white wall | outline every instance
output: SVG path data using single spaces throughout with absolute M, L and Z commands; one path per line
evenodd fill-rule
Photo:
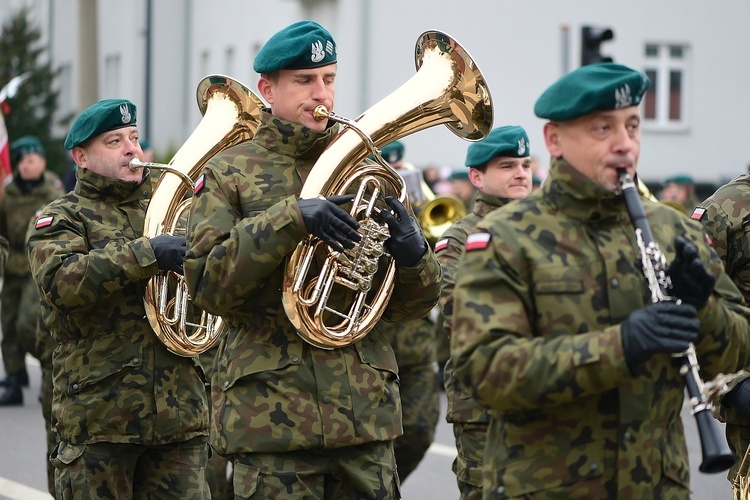
M 718 182 L 744 171 L 750 162 L 746 118 L 750 113 L 750 65 L 746 64 L 750 33 L 745 27 L 750 19 L 750 1 L 727 0 L 719 7 L 703 0 L 634 0 L 624 5 L 592 0 L 511 2 L 507 0 L 477 0 L 465 3 L 443 0 L 426 3 L 412 0 L 154 0 L 152 128 L 151 141 L 161 151 L 181 145 L 200 120 L 195 101 L 195 86 L 206 73 L 228 73 L 254 90 L 257 79 L 251 68 L 255 52 L 272 34 L 291 22 L 311 17 L 329 29 L 337 42 L 339 58 L 336 112 L 354 118 L 414 75 L 414 43 L 424 30 L 437 29 L 452 35 L 474 58 L 490 86 L 495 108 L 495 125 L 516 124 L 526 127 L 533 150 L 545 163 L 548 158 L 541 133 L 543 122 L 533 115 L 534 100 L 563 73 L 563 25 L 569 26 L 569 70 L 579 66 L 580 26 L 590 24 L 611 27 L 616 37 L 601 47 L 614 61 L 643 69 L 645 42 L 683 43 L 690 47 L 689 128 L 678 132 L 655 131 L 644 126 L 640 170 L 643 179 L 657 180 L 674 173 L 687 172 L 700 181 Z M 103 87 L 103 66 L 107 54 L 121 53 L 121 95 L 144 105 L 145 0 L 99 0 L 99 24 L 100 92 Z M 60 63 L 74 63 L 77 56 L 78 0 L 0 0 L 0 19 L 8 15 L 11 5 L 31 4 L 41 19 L 47 16 L 49 2 L 54 1 L 54 59 Z M 463 165 L 467 145 L 440 125 L 405 138 L 408 159 L 415 164 Z M 233 50 L 233 68 L 227 68 L 226 52 Z M 201 55 L 209 54 L 207 65 Z

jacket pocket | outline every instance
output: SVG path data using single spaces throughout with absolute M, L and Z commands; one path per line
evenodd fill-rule
M 226 341 L 223 345 L 224 352 L 218 357 L 217 374 L 221 390 L 227 390 L 233 387 L 237 381 L 242 378 L 265 372 L 279 370 L 291 365 L 302 363 L 303 340 L 295 334 L 290 334 L 281 329 L 250 330 L 233 327 L 227 332 Z
M 68 354 L 64 361 L 64 371 L 67 376 L 66 392 L 71 395 L 78 394 L 87 388 L 128 369 L 140 368 L 143 363 L 142 343 L 138 342 L 132 343 L 123 343 L 123 337 L 112 335 L 105 335 L 90 339 L 85 339 L 78 341 Z

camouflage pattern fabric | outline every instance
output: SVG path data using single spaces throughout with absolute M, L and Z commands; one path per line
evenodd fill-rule
M 30 183 L 28 188 L 22 189 L 18 177 L 6 186 L 4 195 L 0 199 L 0 235 L 8 239 L 9 251 L 0 300 L 0 322 L 2 326 L 2 354 L 6 373 L 16 373 L 25 369 L 25 354 L 29 353 L 38 358 L 35 346 L 36 325 L 40 316 L 39 298 L 31 277 L 26 252 L 27 228 L 38 210 L 64 193 L 64 188 L 58 176 L 49 171 L 44 171 L 38 182 Z
M 84 445 L 61 444 L 53 455 L 51 461 L 56 469 L 56 499 L 95 500 L 109 498 L 128 498 L 139 499 L 152 498 L 182 500 L 210 500 L 211 496 L 204 475 L 208 452 L 208 448 L 205 438 L 197 437 L 186 441 L 154 446 L 101 442 Z
M 429 317 L 398 323 L 380 321 L 376 327 L 390 343 L 394 351 L 399 371 L 399 386 L 401 399 L 403 434 L 394 441 L 394 449 L 400 482 L 404 483 L 406 479 L 416 468 L 433 442 L 440 413 L 439 387 L 435 367 L 436 358 L 435 327 Z
M 562 160 L 555 160 L 542 188 L 487 215 L 470 234 L 487 233 L 490 239 L 467 250 L 455 277 L 452 353 L 456 374 L 479 404 L 493 409 L 485 450 L 484 479 L 485 497 L 498 498 L 529 496 L 569 498 L 690 498 L 688 455 L 680 414 L 684 397 L 684 380 L 670 355 L 654 355 L 634 377 L 628 370 L 622 347 L 620 324 L 630 312 L 651 302 L 641 269 L 635 234 L 622 197 L 605 191 Z M 674 238 L 681 234 L 695 243 L 705 264 L 718 281 L 706 307 L 697 313 L 702 329 L 695 347 L 704 380 L 747 364 L 750 334 L 747 318 L 750 312 L 697 223 L 669 207 L 643 199 L 643 204 L 655 238 L 669 263 L 675 258 Z
M 206 467 L 206 478 L 211 494 L 212 500 L 231 500 L 235 498 L 232 477 L 228 475 L 228 468 L 232 466 L 229 459 L 211 450 Z M 218 346 L 214 346 L 200 354 L 198 357 L 208 380 L 212 379 L 216 358 L 216 354 L 218 350 Z M 210 388 L 206 387 L 209 391 L 207 396 L 210 396 Z M 209 422 L 213 416 L 209 416 Z
M 155 256 L 147 238 L 142 235 L 145 211 L 152 191 L 151 179 L 139 184 L 108 178 L 85 169 L 78 169 L 76 188 L 43 209 L 29 237 L 29 262 L 42 302 L 43 320 L 57 343 L 52 362 L 54 392 L 52 411 L 58 437 L 64 444 L 75 446 L 101 442 L 124 443 L 154 446 L 183 442 L 208 435 L 208 408 L 202 370 L 196 359 L 174 355 L 157 339 L 146 318 L 143 302 L 144 285 L 158 270 Z
M 51 495 L 55 496 L 54 467 L 49 459 L 56 447 L 59 440 L 56 433 L 56 426 L 52 414 L 53 389 L 52 372 L 52 362 L 54 350 L 57 345 L 45 324 L 42 320 L 40 315 L 37 325 L 36 336 L 36 352 L 38 353 L 42 372 L 42 378 L 40 400 L 45 423 L 46 449 L 45 462 L 47 466 L 48 485 L 48 489 Z
M 346 447 L 329 450 L 303 450 L 277 454 L 262 453 L 240 454 L 235 462 L 234 488 L 237 498 L 249 498 L 260 500 L 295 499 L 348 500 L 372 499 L 377 500 L 401 499 L 399 478 L 396 469 L 392 441 L 376 441 L 355 447 Z M 357 482 L 346 481 L 356 476 Z
M 709 237 L 712 245 L 724 264 L 726 271 L 743 295 L 746 301 L 750 301 L 750 224 L 750 174 L 743 174 L 721 187 L 717 191 L 698 206 L 698 210 L 691 211 L 693 218 L 700 221 Z M 728 479 L 733 482 L 743 457 L 750 444 L 750 420 L 733 408 L 718 405 L 715 412 L 720 420 L 726 422 L 725 431 L 731 450 L 740 458 L 728 473 Z M 730 389 L 749 376 L 745 375 L 738 378 L 729 384 Z
M 354 446 L 375 441 L 390 441 L 402 433 L 396 360 L 391 347 L 379 332 L 373 331 L 352 346 L 331 350 L 316 348 L 300 338 L 280 303 L 284 259 L 307 234 L 296 200 L 313 164 L 335 136 L 336 126 L 321 134 L 262 112 L 260 125 L 253 140 L 226 150 L 206 163 L 202 187 L 193 198 L 185 268 L 189 289 L 196 305 L 223 318 L 227 331 L 219 346 L 216 369 L 211 382 L 213 413 L 211 428 L 211 445 L 224 456 L 250 452 L 270 453 Z M 441 272 L 433 253 L 429 250 L 414 268 L 398 268 L 394 292 L 383 317 L 392 322 L 424 317 L 438 300 Z
M 461 384 L 455 375 L 452 361 L 448 360 L 444 369 L 444 381 L 447 403 L 446 420 L 452 423 L 458 454 L 452 465 L 453 471 L 456 475 L 461 499 L 482 499 L 482 483 L 481 474 L 486 432 L 489 421 L 489 411 L 481 407 L 471 398 L 471 394 Z M 478 191 L 473 210 L 446 230 L 440 238 L 440 243 L 436 247 L 436 255 L 441 266 L 443 274 L 441 298 L 439 302 L 443 320 L 441 336 L 449 342 L 452 333 L 453 311 L 453 292 L 455 284 L 455 273 L 463 254 L 467 236 L 471 230 L 485 215 L 511 200 Z

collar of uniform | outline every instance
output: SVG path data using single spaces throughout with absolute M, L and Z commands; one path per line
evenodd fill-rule
M 271 114 L 269 110 L 265 109 L 260 111 L 260 124 L 253 139 L 254 142 L 275 153 L 300 160 L 315 159 L 325 150 L 336 135 L 339 129 L 338 123 L 334 123 L 326 128 L 324 132 L 316 132 L 302 125 L 285 120 Z
M 101 198 L 106 202 L 117 202 L 126 200 L 131 197 L 136 198 L 146 198 L 151 196 L 152 190 L 152 185 L 150 175 L 145 175 L 143 180 L 139 182 L 126 181 L 101 175 L 88 169 L 78 168 L 76 171 L 76 177 L 77 181 L 74 192 L 78 195 L 87 198 Z
M 561 157 L 553 160 L 548 177 L 542 186 L 543 194 L 550 204 L 572 217 L 587 221 L 595 222 L 613 218 L 618 219 L 627 215 L 624 199 L 621 195 L 607 191 L 582 174 Z
M 495 209 L 504 205 L 511 201 L 511 199 L 488 194 L 480 191 L 477 194 L 472 212 L 476 215 L 483 217 L 488 213 Z

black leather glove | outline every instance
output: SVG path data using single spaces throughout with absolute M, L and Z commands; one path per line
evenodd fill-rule
M 382 210 L 378 216 L 389 226 L 390 236 L 385 243 L 386 247 L 398 266 L 410 267 L 416 265 L 428 249 L 419 225 L 406 208 L 398 199 L 386 196 L 385 203 L 393 210 L 394 214 Z
M 150 243 L 155 255 L 159 269 L 166 271 L 173 271 L 181 275 L 183 274 L 183 267 L 186 250 L 186 237 L 182 236 L 166 234 L 162 234 L 150 239 Z
M 701 261 L 697 247 L 691 242 L 679 235 L 675 240 L 676 257 L 669 267 L 667 272 L 672 282 L 672 294 L 683 302 L 694 306 L 697 311 L 705 307 L 714 287 L 715 279 L 713 275 L 708 272 Z
M 361 236 L 357 231 L 359 224 L 350 214 L 337 205 L 353 201 L 353 195 L 342 195 L 326 198 L 298 199 L 298 205 L 306 228 L 310 234 L 321 239 L 335 250 L 343 252 L 345 248 L 349 249 L 354 247 L 356 242 L 360 241 Z
M 744 415 L 745 417 L 750 418 L 750 378 L 746 378 L 735 386 L 731 391 L 724 395 L 721 401 L 721 404 L 735 409 Z
M 686 303 L 678 304 L 674 302 L 662 302 L 638 309 L 629 314 L 621 326 L 621 334 L 624 352 L 627 364 L 631 371 L 646 362 L 654 353 L 677 353 L 683 351 L 689 347 L 689 343 L 694 342 L 697 338 L 700 326 L 695 307 Z

